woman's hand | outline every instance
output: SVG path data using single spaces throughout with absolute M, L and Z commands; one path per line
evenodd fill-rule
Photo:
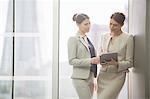
M 100 62 L 100 58 L 98 57 L 93 57 L 91 60 L 91 64 L 99 64 Z
M 105 63 L 101 63 L 102 67 L 108 66 L 109 65 L 113 65 L 118 66 L 118 62 L 112 58 L 111 61 L 107 62 L 107 60 Z
M 111 61 L 107 62 L 108 65 L 113 65 L 118 66 L 118 62 L 112 58 Z

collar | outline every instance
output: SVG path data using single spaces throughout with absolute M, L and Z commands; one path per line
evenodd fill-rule
M 79 36 L 81 38 L 87 37 L 86 33 L 85 35 L 80 35 L 80 33 L 78 32 L 76 33 L 78 37 Z

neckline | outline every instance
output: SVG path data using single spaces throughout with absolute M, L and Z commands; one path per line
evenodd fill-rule
M 112 36 L 110 33 L 110 37 L 113 39 L 118 38 L 122 35 L 123 35 L 123 31 L 122 33 L 116 36 Z
M 82 35 L 78 32 L 77 31 L 77 35 L 82 38 L 87 37 L 86 33 L 85 35 Z

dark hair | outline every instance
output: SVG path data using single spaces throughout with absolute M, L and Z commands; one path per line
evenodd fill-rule
M 81 13 L 82 14 L 74 14 L 72 19 L 74 19 L 72 20 L 77 22 L 75 23 L 81 24 L 85 19 L 89 19 L 89 16 L 85 14 Z
M 120 24 L 123 25 L 125 20 L 125 15 L 124 14 L 119 12 L 114 12 L 116 13 L 112 14 L 110 18 L 113 19 Z

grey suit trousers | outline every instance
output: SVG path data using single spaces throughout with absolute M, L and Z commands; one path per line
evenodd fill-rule
M 94 74 L 92 73 L 90 73 L 90 75 L 88 79 L 72 79 L 73 84 L 76 91 L 79 97 L 79 99 L 92 99 L 94 88 L 94 80 L 93 82 L 94 78 Z

